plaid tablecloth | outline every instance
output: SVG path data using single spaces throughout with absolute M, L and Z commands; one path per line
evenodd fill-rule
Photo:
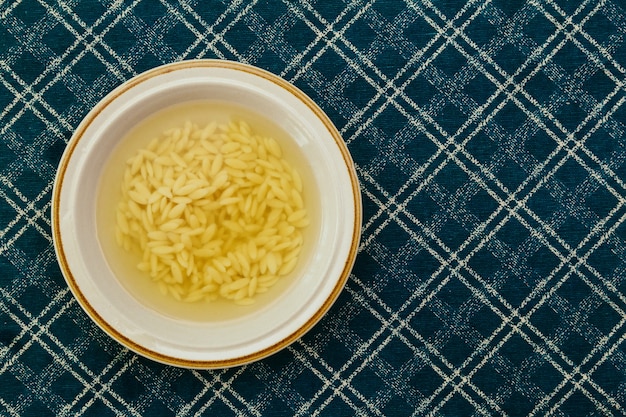
M 626 10 L 623 0 L 339 1 L 65 0 L 0 0 L 0 416 L 141 416 L 190 415 L 315 416 L 626 415 Z M 312 97 L 337 125 L 356 162 L 364 205 L 363 235 L 354 270 L 340 298 L 323 320 L 294 345 L 262 361 L 228 370 L 194 371 L 161 365 L 131 353 L 94 326 L 73 298 L 58 268 L 51 241 L 50 196 L 58 161 L 72 133 L 89 109 L 111 89 L 144 70 L 169 62 L 207 57 L 235 60 L 265 68 L 287 79 Z

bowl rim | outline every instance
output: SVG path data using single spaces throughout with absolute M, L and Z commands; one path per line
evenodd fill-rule
M 362 219 L 362 202 L 359 182 L 352 157 L 338 130 L 323 110 L 304 92 L 286 80 L 264 69 L 240 62 L 217 59 L 198 59 L 176 62 L 156 67 L 134 76 L 111 91 L 103 98 L 87 113 L 73 133 L 63 153 L 54 179 L 51 209 L 51 218 L 53 245 L 62 274 L 78 303 L 87 314 L 102 330 L 119 343 L 138 354 L 158 362 L 185 368 L 202 369 L 212 369 L 233 367 L 256 361 L 282 350 L 300 338 L 314 326 L 326 313 L 334 303 L 345 286 L 355 261 L 360 242 Z M 350 181 L 354 214 L 354 221 L 350 247 L 342 269 L 330 294 L 319 308 L 297 329 L 286 337 L 266 347 L 249 354 L 224 359 L 208 360 L 198 360 L 178 357 L 155 351 L 132 340 L 123 334 L 100 315 L 81 290 L 70 267 L 61 236 L 59 205 L 66 172 L 75 149 L 89 127 L 105 108 L 115 101 L 118 97 L 140 84 L 154 77 L 181 70 L 194 68 L 218 68 L 239 71 L 262 78 L 275 84 L 285 90 L 304 104 L 324 125 L 333 139 L 344 161 Z

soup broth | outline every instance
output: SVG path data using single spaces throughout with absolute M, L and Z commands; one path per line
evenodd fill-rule
M 297 143 L 275 124 L 263 117 L 246 109 L 227 103 L 208 101 L 194 101 L 173 106 L 160 111 L 141 122 L 129 132 L 115 149 L 105 165 L 99 190 L 96 213 L 98 237 L 105 257 L 112 271 L 124 288 L 141 303 L 159 313 L 176 318 L 193 321 L 209 321 L 234 319 L 259 310 L 286 292 L 289 286 L 302 272 L 310 258 L 312 248 L 318 236 L 319 222 L 318 191 L 310 166 Z M 163 138 L 163 132 L 183 127 L 187 123 L 195 124 L 201 128 L 214 122 L 223 126 L 234 122 L 246 122 L 254 134 L 275 139 L 282 151 L 282 156 L 298 173 L 302 181 L 302 200 L 311 224 L 302 229 L 302 246 L 294 270 L 280 278 L 266 292 L 254 295 L 254 302 L 249 305 L 237 305 L 229 300 L 219 297 L 213 300 L 204 299 L 187 302 L 179 300 L 164 292 L 146 270 L 142 271 L 138 266 L 142 261 L 142 254 L 119 245 L 119 235 L 116 242 L 116 228 L 118 221 L 115 207 L 122 198 L 122 189 L 127 162 L 141 150 L 148 148 L 155 138 Z

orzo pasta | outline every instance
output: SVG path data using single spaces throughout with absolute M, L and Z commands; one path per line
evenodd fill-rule
M 168 130 L 128 160 L 122 183 L 122 197 L 117 207 L 116 241 L 125 250 L 138 252 L 140 260 L 137 267 L 148 274 L 162 292 L 182 301 L 214 300 L 220 297 L 245 305 L 254 302 L 255 295 L 266 291 L 283 276 L 295 270 L 303 242 L 302 229 L 308 226 L 309 220 L 302 196 L 302 181 L 297 171 L 283 158 L 281 148 L 274 138 L 256 135 L 247 123 L 239 121 L 221 125 L 214 122 L 202 127 L 188 122 L 182 127 Z

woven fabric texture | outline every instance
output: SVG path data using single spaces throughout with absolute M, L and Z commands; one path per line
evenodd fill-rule
M 554 416 L 625 415 L 626 407 L 626 4 L 621 0 L 413 0 L 300 1 L 138 0 L 0 0 L 0 416 L 191 416 L 202 415 L 289 416 L 468 416 L 473 415 Z M 109 91 L 137 74 L 161 64 L 197 58 L 227 59 L 253 64 L 281 76 L 307 93 L 333 120 L 353 156 L 361 185 L 364 212 L 359 253 L 346 287 L 327 315 L 303 338 L 273 356 L 243 367 L 209 371 L 187 370 L 158 364 L 128 351 L 95 326 L 74 299 L 61 274 L 52 245 L 50 214 L 52 184 L 61 154 L 82 117 Z

